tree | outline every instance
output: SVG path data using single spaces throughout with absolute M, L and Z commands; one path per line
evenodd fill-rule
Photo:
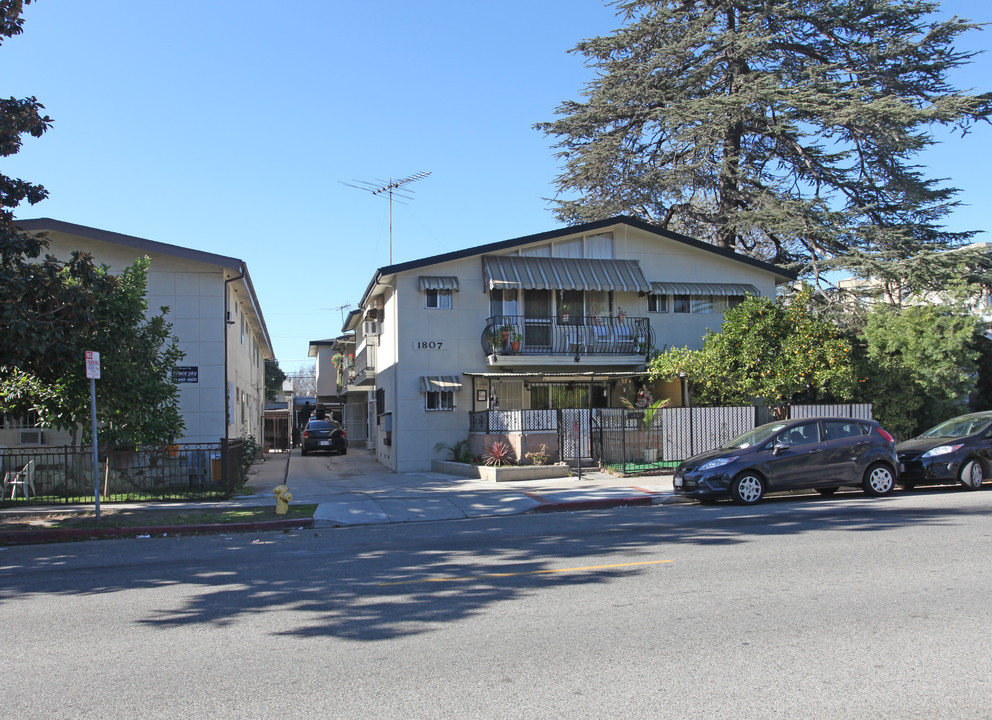
M 287 375 L 279 366 L 278 360 L 273 359 L 271 360 L 265 360 L 265 396 L 267 401 L 274 401 L 281 398 L 281 394 L 283 382 L 287 379 Z
M 297 371 L 289 374 L 288 377 L 292 382 L 294 395 L 298 397 L 315 397 L 317 393 L 316 380 L 316 364 L 313 363 L 303 367 Z
M 959 304 L 897 307 L 879 304 L 868 316 L 862 335 L 862 344 L 858 349 L 859 362 L 867 379 L 863 393 L 874 402 L 874 415 L 892 433 L 903 439 L 910 437 L 942 420 L 967 410 L 969 394 L 976 388 L 979 320 Z
M 805 399 L 825 399 L 848 400 L 853 396 L 855 384 L 850 343 L 840 335 L 837 326 L 814 313 L 811 288 L 807 285 L 789 301 L 750 296 L 740 305 L 727 311 L 719 333 L 708 331 L 704 337 L 702 349 L 675 348 L 664 352 L 651 361 L 648 368 L 649 378 L 669 380 L 681 377 L 689 382 L 694 403 L 706 405 L 749 405 L 759 399 L 774 408 L 777 415 L 784 417 L 785 405 Z
M 43 426 L 77 430 L 89 424 L 89 394 L 83 371 L 84 350 L 100 350 L 103 374 L 99 407 L 106 441 L 117 444 L 166 441 L 183 432 L 177 405 L 178 392 L 170 373 L 181 356 L 163 314 L 146 318 L 145 292 L 147 260 L 140 261 L 117 277 L 95 265 L 90 255 L 75 251 L 66 262 L 41 253 L 48 247 L 45 239 L 18 231 L 13 210 L 25 201 L 33 205 L 48 196 L 43 186 L 0 175 L 0 360 L 0 411 L 15 414 L 38 411 Z M 52 124 L 35 97 L 24 99 L 0 99 L 0 156 L 15 155 L 25 134 L 39 138 Z M 0 41 L 22 32 L 22 9 L 31 0 L 0 0 Z
M 954 40 L 977 25 L 957 17 L 940 23 L 931 17 L 938 3 L 915 0 L 613 0 L 626 24 L 609 36 L 582 41 L 575 48 L 596 72 L 582 102 L 566 101 L 557 108 L 558 120 L 535 126 L 554 139 L 563 169 L 557 178 L 556 214 L 562 221 L 589 221 L 629 213 L 673 230 L 778 263 L 794 263 L 818 277 L 823 270 L 844 268 L 864 277 L 909 277 L 902 265 L 928 262 L 934 250 L 958 245 L 973 234 L 946 232 L 939 223 L 954 205 L 955 190 L 923 176 L 913 156 L 934 143 L 933 126 L 949 126 L 964 134 L 974 122 L 987 119 L 992 97 L 955 91 L 946 78 L 950 70 L 967 63 L 974 54 L 955 50 Z
M 119 277 L 118 288 L 99 305 L 97 312 L 97 331 L 88 343 L 101 354 L 101 379 L 98 384 L 99 441 L 101 445 L 123 448 L 170 442 L 182 435 L 184 424 L 179 408 L 179 387 L 173 379 L 175 368 L 184 356 L 172 334 L 172 326 L 164 319 L 170 308 L 162 306 L 157 314 L 149 315 L 146 298 L 148 258 L 141 258 L 124 270 Z

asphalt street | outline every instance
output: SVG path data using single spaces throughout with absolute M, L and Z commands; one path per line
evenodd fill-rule
M 992 492 L 931 489 L 876 500 L 848 492 L 826 499 L 814 495 L 774 498 L 757 507 L 666 505 L 427 522 L 381 524 L 282 532 L 24 546 L 0 549 L 0 620 L 6 630 L 2 662 L 17 671 L 0 693 L 1 718 L 371 717 L 378 718 L 677 718 L 987 718 L 992 700 L 989 608 Z

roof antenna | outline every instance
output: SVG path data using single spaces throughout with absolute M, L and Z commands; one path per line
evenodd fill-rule
M 430 171 L 422 172 L 397 180 L 390 179 L 386 181 L 379 180 L 375 183 L 360 181 L 353 181 L 359 184 L 341 183 L 347 186 L 370 192 L 374 195 L 388 194 L 389 206 L 389 265 L 392 265 L 392 205 L 394 192 L 400 199 L 411 200 L 411 191 L 403 186 L 414 181 L 421 179 L 431 174 Z

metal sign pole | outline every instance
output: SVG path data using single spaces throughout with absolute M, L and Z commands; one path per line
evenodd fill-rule
M 97 437 L 97 421 L 96 404 L 95 379 L 91 378 L 90 383 L 91 409 L 92 455 L 94 482 L 95 510 L 96 519 L 100 520 L 100 502 L 99 471 Z
M 86 376 L 90 381 L 91 417 L 92 444 L 95 508 L 96 520 L 100 520 L 100 497 L 98 451 L 97 434 L 97 422 L 95 381 L 100 378 L 100 357 L 98 352 L 90 351 L 85 351 Z

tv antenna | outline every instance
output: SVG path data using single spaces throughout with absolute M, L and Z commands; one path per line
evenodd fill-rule
M 389 205 L 389 264 L 392 265 L 392 206 L 394 194 L 404 200 L 412 200 L 412 191 L 404 186 L 412 182 L 423 178 L 431 174 L 431 171 L 422 172 L 397 180 L 391 178 L 387 181 L 378 180 L 377 182 L 353 181 L 359 184 L 341 183 L 347 186 L 370 192 L 374 195 L 381 195 L 385 193 L 388 197 Z

